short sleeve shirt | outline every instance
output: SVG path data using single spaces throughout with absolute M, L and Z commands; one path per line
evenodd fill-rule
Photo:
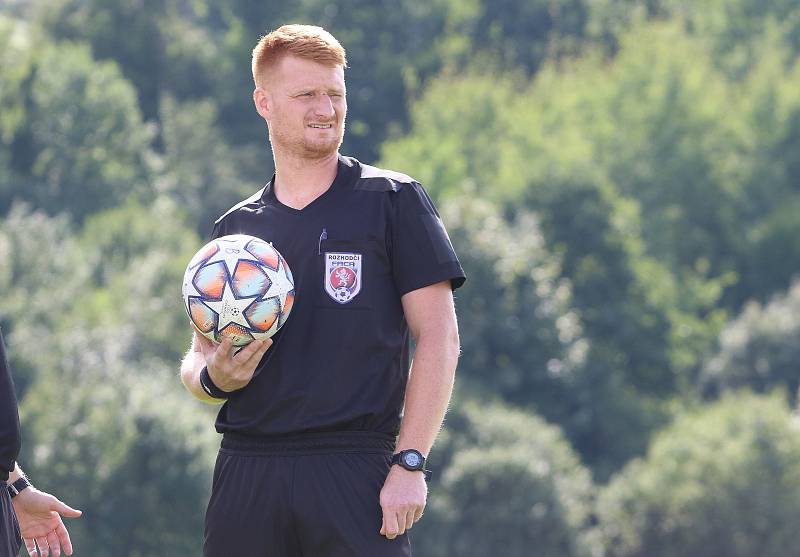
M 458 288 L 466 278 L 435 206 L 421 185 L 407 176 L 360 163 L 356 159 L 339 156 L 337 177 L 327 191 L 300 211 L 284 205 L 274 196 L 273 180 L 253 196 L 232 208 L 215 223 L 213 238 L 234 234 L 250 234 L 272 243 L 287 262 L 295 282 L 295 300 L 288 319 L 277 335 L 248 386 L 232 395 L 219 412 L 216 430 L 274 437 L 309 432 L 361 430 L 391 434 L 398 432 L 409 369 L 409 333 L 401 302 L 403 294 L 443 281 L 450 281 L 453 289 Z
M 6 354 L 2 331 L 0 329 L 0 480 L 5 481 L 14 467 L 20 449 L 21 441 L 17 403 L 10 368 Z

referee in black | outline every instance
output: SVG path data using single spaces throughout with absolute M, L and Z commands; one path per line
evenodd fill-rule
M 293 307 L 285 326 L 268 342 L 255 341 L 235 354 L 228 339 L 217 345 L 197 333 L 180 369 L 183 383 L 197 399 L 223 402 L 215 426 L 223 434 L 205 523 L 204 557 L 254 556 L 339 557 L 395 557 L 412 555 L 407 532 L 422 515 L 427 495 L 425 460 L 441 426 L 450 399 L 460 347 L 452 292 L 466 279 L 438 213 L 421 185 L 405 175 L 376 168 L 339 154 L 346 119 L 345 52 L 336 39 L 318 26 L 286 25 L 263 37 L 253 51 L 254 107 L 268 125 L 276 172 L 266 186 L 228 211 L 214 224 L 213 237 L 244 232 L 271 241 L 287 261 L 294 275 Z M 408 348 L 411 336 L 417 342 L 412 364 Z
M 16 399 L 2 333 L 0 329 L 0 476 L 6 487 L 0 490 L 0 557 L 13 557 L 17 555 L 23 540 L 29 554 L 36 557 L 50 555 L 57 557 L 61 555 L 62 548 L 66 555 L 72 555 L 71 540 L 60 516 L 79 517 L 81 512 L 66 505 L 51 495 L 35 489 L 16 463 L 21 441 Z

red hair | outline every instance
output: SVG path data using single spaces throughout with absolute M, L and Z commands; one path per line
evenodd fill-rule
M 321 27 L 308 25 L 291 24 L 282 26 L 261 38 L 253 50 L 252 57 L 252 70 L 254 81 L 257 87 L 262 87 L 266 81 L 266 76 L 271 68 L 285 55 L 290 54 L 325 65 L 347 67 L 345 50 L 335 37 Z

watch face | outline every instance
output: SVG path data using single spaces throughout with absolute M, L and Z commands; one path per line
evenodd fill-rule
M 406 465 L 413 468 L 416 468 L 420 466 L 422 461 L 420 455 L 414 452 L 408 452 L 410 453 L 405 453 L 403 459 Z

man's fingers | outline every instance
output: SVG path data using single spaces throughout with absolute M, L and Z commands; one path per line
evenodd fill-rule
M 33 556 L 37 556 L 36 544 L 33 538 L 24 538 L 24 543 L 27 551 L 29 555 Z
M 222 342 L 215 350 L 212 356 L 206 356 L 207 367 L 212 379 L 217 386 L 226 391 L 232 391 L 244 387 L 252 378 L 256 367 L 268 348 L 272 345 L 272 339 L 262 340 L 254 340 L 244 346 L 234 346 L 232 340 L 228 337 L 224 337 Z
M 232 359 L 238 363 L 245 363 L 260 347 L 263 342 L 258 340 L 254 340 L 244 346 L 240 348 L 235 354 Z
M 421 518 L 424 512 L 424 506 L 419 506 L 416 510 L 414 514 L 413 522 L 415 523 L 419 521 Z
M 82 511 L 73 508 L 67 505 L 61 501 L 57 499 L 55 499 L 54 503 L 51 507 L 51 509 L 66 517 L 74 518 L 81 517 Z
M 398 518 L 396 512 L 390 512 L 388 513 L 384 513 L 384 518 L 385 528 L 384 535 L 389 539 L 393 539 L 398 536 L 399 531 Z
M 253 357 L 260 353 L 263 353 L 262 349 L 265 343 L 264 341 L 254 340 L 239 351 L 233 358 L 234 361 L 241 365 L 247 364 Z
M 269 339 L 264 340 L 255 352 L 251 358 L 251 361 L 254 357 L 255 361 L 253 363 L 257 364 L 261 359 L 269 348 L 271 347 L 273 342 L 271 338 L 267 338 Z
M 61 553 L 61 548 L 60 543 L 55 531 L 51 531 L 47 536 L 47 542 L 49 546 L 51 553 L 53 557 L 60 557 Z
M 407 520 L 407 513 L 401 510 L 397 514 L 397 519 L 398 527 L 396 531 L 397 535 L 402 535 L 408 527 L 406 522 Z
M 38 547 L 39 556 L 44 557 L 49 555 L 48 543 L 46 537 L 37 537 L 36 540 L 36 544 Z
M 415 509 L 412 508 L 407 512 L 405 522 L 405 530 L 407 530 L 411 529 L 415 521 Z
M 383 515 L 380 533 L 389 539 L 393 539 L 409 530 L 422 514 L 422 508 L 416 506 L 405 511 L 401 510 L 396 512 L 384 512 Z
M 233 345 L 232 340 L 227 336 L 222 338 L 223 339 L 216 351 L 216 356 L 224 359 L 228 359 L 232 357 L 231 353 Z
M 66 555 L 72 555 L 73 551 L 69 534 L 66 528 L 62 522 L 56 529 L 56 533 L 58 536 L 61 545 Z

